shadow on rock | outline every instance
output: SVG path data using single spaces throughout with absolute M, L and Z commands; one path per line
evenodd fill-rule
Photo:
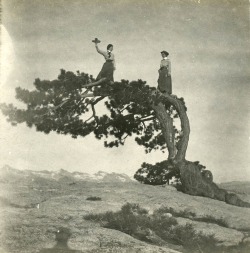
M 40 250 L 39 253 L 83 253 L 83 252 L 78 250 L 70 249 L 68 245 L 68 241 L 71 236 L 71 234 L 70 229 L 62 227 L 56 232 L 56 245 L 52 248 L 45 248 Z

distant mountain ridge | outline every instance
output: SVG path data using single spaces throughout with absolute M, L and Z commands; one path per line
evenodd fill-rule
M 0 181 L 6 181 L 4 180 L 11 181 L 19 180 L 22 178 L 26 178 L 28 177 L 32 179 L 41 178 L 49 180 L 62 181 L 87 181 L 92 182 L 90 181 L 97 182 L 131 182 L 134 180 L 127 175 L 122 173 L 109 173 L 102 171 L 92 174 L 81 172 L 70 172 L 66 170 L 62 169 L 55 171 L 42 170 L 42 171 L 23 170 L 19 170 L 11 167 L 8 165 L 4 165 L 0 170 Z
M 230 182 L 226 182 L 219 184 L 220 187 L 229 191 L 230 191 L 240 194 L 250 194 L 250 182 L 248 181 L 234 181 Z
M 134 179 L 123 173 L 113 173 L 115 172 L 110 173 L 102 171 L 98 171 L 97 173 L 92 174 L 81 172 L 76 171 L 70 172 L 64 169 L 61 169 L 57 171 L 42 170 L 40 171 L 26 170 L 22 170 L 16 169 L 8 165 L 4 165 L 0 170 L 0 182 L 11 182 L 29 178 L 31 180 L 46 180 L 49 182 L 51 181 L 60 183 L 62 181 L 71 183 L 79 181 L 96 182 L 133 182 Z M 229 191 L 234 192 L 238 194 L 250 194 L 250 181 L 233 181 L 231 182 L 224 182 L 219 184 L 220 187 Z

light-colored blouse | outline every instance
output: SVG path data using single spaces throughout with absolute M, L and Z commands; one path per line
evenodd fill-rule
M 160 65 L 160 69 L 166 67 L 168 70 L 168 75 L 171 75 L 171 63 L 169 59 L 168 58 L 164 58 L 163 60 L 162 58 Z
M 109 51 L 106 51 L 108 52 L 99 49 L 97 45 L 96 44 L 96 48 L 97 52 L 104 56 L 105 60 L 112 60 L 113 66 L 115 71 L 116 68 L 116 65 L 114 55 L 112 52 Z M 109 52 L 110 52 L 110 58 L 109 56 Z

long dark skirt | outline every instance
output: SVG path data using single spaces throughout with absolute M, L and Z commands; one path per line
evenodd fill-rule
M 158 89 L 162 92 L 166 92 L 170 94 L 172 94 L 172 80 L 171 76 L 167 76 L 168 72 L 167 68 L 162 68 L 164 69 L 161 69 L 159 73 L 158 84 Z
M 99 80 L 103 78 L 106 78 L 111 81 L 115 81 L 114 80 L 113 76 L 114 70 L 113 62 L 111 61 L 106 61 L 103 65 L 102 69 L 101 70 L 96 79 Z

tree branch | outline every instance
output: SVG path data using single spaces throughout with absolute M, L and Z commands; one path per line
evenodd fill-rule
M 67 99 L 58 105 L 50 109 L 51 111 L 52 109 L 52 111 L 57 109 L 61 107 L 68 102 L 69 102 L 70 99 Z
M 145 130 L 146 126 L 144 122 L 145 121 L 141 121 L 141 123 L 142 123 Z
M 105 98 L 105 96 L 104 96 L 97 98 L 93 103 L 94 105 L 97 104 L 97 103 Z
M 121 143 L 124 144 L 126 139 L 129 135 L 128 133 L 124 138 L 121 139 Z
M 120 110 L 120 112 L 122 112 L 130 106 L 133 102 L 131 103 Z
M 92 116 L 88 118 L 88 119 L 83 122 L 83 124 L 87 123 L 90 119 L 94 117 L 93 114 Z
M 87 84 L 82 86 L 83 88 L 90 87 L 98 86 L 99 85 L 107 80 L 107 78 L 103 78 L 95 82 Z
M 93 113 L 91 117 L 87 119 L 84 123 L 87 123 L 90 119 L 95 118 L 96 123 L 98 124 L 98 116 L 97 118 L 96 113 L 94 105 L 98 102 L 104 98 L 98 98 L 97 100 L 91 103 L 90 102 L 91 108 Z
M 86 93 L 88 94 L 83 94 L 82 93 L 81 98 L 91 97 L 95 97 L 96 96 L 92 93 Z
M 92 102 L 91 106 L 93 114 L 93 118 L 94 117 L 97 124 L 98 124 L 98 116 L 97 118 L 95 108 L 93 103 Z
M 143 122 L 155 119 L 157 118 L 154 116 L 153 116 L 149 118 L 141 118 L 139 119 L 141 123 L 142 122 Z M 151 115 L 147 116 L 149 117 Z
M 96 112 L 94 106 L 95 105 L 100 101 L 106 97 L 100 97 L 98 98 L 93 102 L 88 104 L 92 105 L 91 106 L 93 113 L 91 117 L 87 119 L 84 123 L 86 123 L 91 119 L 94 117 L 97 124 L 98 124 L 98 120 L 96 116 Z

